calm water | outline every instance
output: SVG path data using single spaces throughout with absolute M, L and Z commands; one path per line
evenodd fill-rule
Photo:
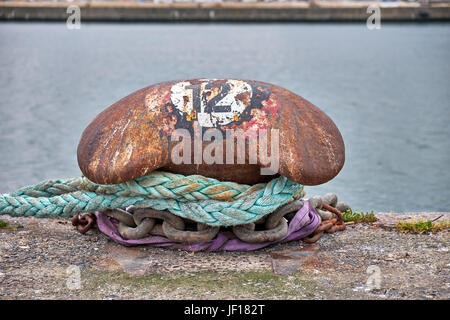
M 450 24 L 383 25 L 381 30 L 368 31 L 364 24 L 333 25 L 326 24 L 82 24 L 81 30 L 67 30 L 64 23 L 39 24 L 1 23 L 0 29 L 0 192 L 6 192 L 47 179 L 80 176 L 76 158 L 76 148 L 83 129 L 99 112 L 124 96 L 142 87 L 161 81 L 196 77 L 257 79 L 280 85 L 301 95 L 323 109 L 335 122 L 341 131 L 346 145 L 346 163 L 342 171 L 333 181 L 317 187 L 306 187 L 307 195 L 335 192 L 356 210 L 397 211 L 449 211 L 450 205 Z

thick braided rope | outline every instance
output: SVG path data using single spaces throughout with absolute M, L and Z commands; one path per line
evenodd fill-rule
M 279 207 L 303 196 L 303 186 L 293 182 L 284 177 L 278 177 L 265 184 L 261 183 L 251 186 L 228 182 L 222 182 L 218 180 L 197 175 L 186 176 L 164 172 L 155 171 L 148 175 L 131 181 L 115 185 L 98 185 L 83 177 L 63 180 L 48 180 L 36 185 L 22 188 L 11 194 L 0 195 L 0 214 L 9 214 L 13 216 L 27 216 L 46 217 L 69 216 L 83 212 L 91 212 L 99 210 L 122 208 L 132 205 L 140 207 L 149 207 L 159 210 L 168 210 L 176 215 L 213 226 L 222 226 L 243 224 L 253 222 L 270 213 Z

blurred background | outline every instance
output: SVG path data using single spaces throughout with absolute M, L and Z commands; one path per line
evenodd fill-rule
M 312 23 L 304 22 L 174 22 L 84 22 L 81 8 L 81 29 L 69 30 L 65 21 L 0 21 L 0 194 L 47 179 L 80 176 L 76 158 L 76 149 L 82 131 L 97 114 L 121 98 L 138 89 L 161 81 L 191 78 L 239 78 L 265 81 L 282 86 L 302 96 L 323 110 L 335 121 L 343 136 L 346 147 L 346 164 L 336 179 L 320 186 L 306 187 L 307 196 L 334 192 L 357 211 L 448 211 L 450 207 L 450 25 L 447 21 L 395 23 L 384 22 L 381 12 L 381 29 L 369 30 L 365 21 Z M 431 0 L 416 5 L 430 5 Z

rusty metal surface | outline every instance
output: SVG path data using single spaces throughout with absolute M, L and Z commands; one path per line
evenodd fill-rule
M 78 231 L 82 234 L 84 234 L 88 231 L 94 226 L 96 219 L 94 215 L 87 213 L 80 215 L 76 214 L 72 217 L 71 221 L 73 226 L 75 226 Z
M 320 207 L 337 215 L 337 218 L 333 218 L 322 222 L 311 235 L 307 237 L 302 239 L 303 242 L 310 244 L 317 242 L 321 238 L 324 233 L 333 233 L 337 231 L 341 231 L 345 230 L 346 226 L 343 220 L 343 216 L 342 212 L 334 207 L 328 204 L 323 200 Z M 333 203 L 337 203 L 337 195 L 336 197 L 336 201 L 333 201 Z
M 122 99 L 99 114 L 88 126 L 82 134 L 77 153 L 79 166 L 84 175 L 94 182 L 101 184 L 116 184 L 137 178 L 159 168 L 181 174 L 199 174 L 217 179 L 249 184 L 268 181 L 274 177 L 260 174 L 260 167 L 267 166 L 258 155 L 256 164 L 250 164 L 247 145 L 245 164 L 211 164 L 183 164 L 179 165 L 172 163 L 170 155 L 175 145 L 170 139 L 172 132 L 177 129 L 185 129 L 193 136 L 203 134 L 210 128 L 215 128 L 224 133 L 232 129 L 241 129 L 249 133 L 244 142 L 249 143 L 259 135 L 261 129 L 279 129 L 279 166 L 278 173 L 294 181 L 307 185 L 315 185 L 323 183 L 335 177 L 342 168 L 345 158 L 344 145 L 340 132 L 330 118 L 322 111 L 301 97 L 283 88 L 268 83 L 248 80 L 215 80 L 194 79 L 181 81 L 166 82 L 150 86 L 137 91 Z M 234 142 L 235 158 L 241 146 Z M 194 147 L 192 143 L 190 159 L 194 159 Z M 225 163 L 226 150 L 224 145 L 223 159 Z M 208 145 L 204 142 L 203 149 Z

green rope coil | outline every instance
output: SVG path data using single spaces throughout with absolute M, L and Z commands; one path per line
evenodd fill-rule
M 47 217 L 70 216 L 84 212 L 93 212 L 99 210 L 123 208 L 133 205 L 140 207 L 150 207 L 157 210 L 167 210 L 176 215 L 212 226 L 226 226 L 244 224 L 253 222 L 270 213 L 279 207 L 304 196 L 303 186 L 284 177 L 278 177 L 267 183 L 256 184 L 251 186 L 222 181 L 198 175 L 185 176 L 166 172 L 155 171 L 150 174 L 134 180 L 115 185 L 102 185 L 96 184 L 83 177 L 60 180 L 48 180 L 35 185 L 22 188 L 13 193 L 0 195 L 0 214 L 8 214 L 12 216 L 24 216 Z

